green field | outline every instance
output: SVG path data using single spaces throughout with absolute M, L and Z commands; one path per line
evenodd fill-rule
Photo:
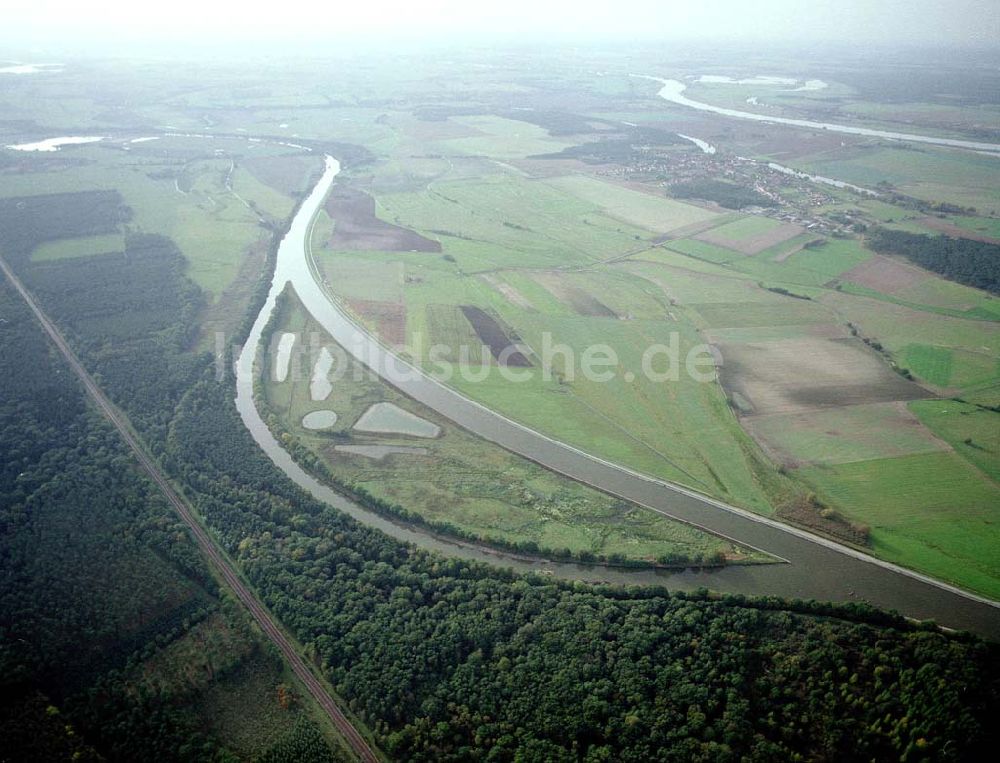
M 879 556 L 1000 599 L 1000 559 L 996 552 L 998 542 L 997 509 L 1000 504 L 1000 487 L 952 451 L 799 469 L 796 473 L 848 516 L 871 526 L 872 548 Z
M 805 170 L 851 182 L 864 187 L 873 187 L 881 182 L 888 182 L 904 193 L 932 202 L 944 201 L 978 208 L 982 212 L 1000 212 L 1000 187 L 997 183 L 994 159 L 984 159 L 969 152 L 952 151 L 922 146 L 918 148 L 907 146 L 878 146 L 869 148 L 845 149 L 836 155 L 813 160 L 801 165 Z
M 754 434 L 768 444 L 770 451 L 778 453 L 788 461 L 818 464 L 841 464 L 947 450 L 947 445 L 913 419 L 902 415 L 895 403 L 881 403 L 838 407 L 801 414 L 777 414 L 754 417 L 749 424 Z
M 812 284 L 825 282 L 835 278 L 850 269 L 871 258 L 872 253 L 863 247 L 859 241 L 851 239 L 825 239 L 822 245 L 814 247 L 804 248 L 788 257 L 784 262 L 787 270 L 794 269 L 808 275 L 805 282 Z M 819 278 L 813 279 L 814 274 Z M 796 278 L 794 273 L 792 279 Z
M 258 214 L 247 207 L 224 186 L 232 161 L 213 156 L 216 148 L 238 155 L 250 150 L 248 141 L 220 139 L 211 143 L 194 139 L 167 138 L 133 147 L 129 152 L 111 152 L 106 149 L 82 147 L 77 154 L 92 157 L 100 162 L 78 164 L 53 172 L 6 176 L 0 194 L 4 197 L 96 189 L 117 189 L 133 212 L 128 225 L 132 230 L 153 231 L 173 238 L 189 262 L 188 275 L 215 300 L 238 278 L 248 248 L 267 234 L 258 221 Z M 260 212 L 274 220 L 283 218 L 291 208 L 292 200 L 254 179 L 249 173 L 238 168 L 234 175 L 234 190 L 246 199 L 258 205 Z M 34 258 L 56 258 L 94 253 L 82 251 L 94 245 L 103 246 L 108 242 L 75 243 L 68 241 L 43 246 Z M 262 152 L 271 150 L 262 147 L 253 150 Z
M 521 158 L 536 154 L 556 153 L 571 145 L 552 138 L 546 130 L 525 122 L 493 116 L 478 116 L 474 117 L 457 117 L 454 121 L 482 134 L 469 137 L 457 138 L 445 141 L 444 145 L 456 151 L 469 154 L 478 154 L 501 159 Z
M 729 542 L 562 478 L 460 429 L 378 381 L 354 374 L 360 368 L 351 360 L 326 401 L 312 401 L 309 388 L 310 373 L 278 383 L 270 374 L 263 390 L 267 406 L 278 418 L 278 427 L 306 446 L 341 484 L 360 488 L 376 498 L 402 507 L 434 526 L 458 528 L 460 534 L 528 550 L 537 548 L 606 557 L 645 560 L 666 558 L 707 559 L 721 555 L 734 560 L 763 561 L 762 555 L 737 549 Z M 351 428 L 370 404 L 389 401 L 440 426 L 441 435 L 430 439 L 391 434 L 371 435 Z M 284 304 L 274 330 L 308 336 L 321 330 L 291 296 Z M 339 418 L 333 427 L 318 433 L 301 426 L 302 416 L 314 410 L 334 410 Z M 377 445 L 421 449 L 387 456 L 381 460 L 340 450 L 336 447 Z
M 849 323 L 922 381 L 941 387 L 979 389 L 1000 374 L 995 324 L 977 316 L 989 314 L 991 298 L 930 275 L 915 288 L 892 295 L 839 282 L 844 273 L 873 257 L 860 240 L 830 238 L 796 250 L 817 236 L 806 233 L 749 256 L 689 237 L 650 247 L 649 233 L 718 220 L 712 234 L 729 233 L 734 245 L 777 226 L 770 218 L 720 215 L 580 174 L 535 180 L 511 171 L 470 178 L 458 163 L 453 171 L 406 190 L 376 193 L 378 216 L 442 241 L 443 254 L 330 251 L 321 231 L 313 241 L 330 288 L 349 299 L 376 298 L 404 309 L 407 343 L 418 350 L 432 343 L 478 345 L 478 340 L 457 306 L 476 305 L 492 314 L 533 353 L 534 367 L 517 373 L 527 379 L 513 384 L 476 348 L 463 364 L 451 355 L 452 384 L 465 394 L 514 419 L 589 452 L 769 514 L 793 495 L 816 490 L 854 522 L 872 524 L 872 551 L 906 563 L 906 549 L 917 565 L 925 554 L 914 537 L 892 552 L 889 541 L 901 525 L 879 522 L 879 512 L 852 496 L 850 470 L 901 459 L 943 455 L 935 468 L 944 481 L 962 481 L 966 467 L 929 428 L 897 403 L 867 404 L 863 394 L 850 405 L 754 419 L 740 426 L 719 383 L 698 383 L 685 376 L 668 384 L 651 382 L 639 370 L 644 349 L 678 336 L 682 354 L 704 340 L 740 345 L 796 341 L 818 353 L 850 338 Z M 546 342 L 564 345 L 576 360 L 595 341 L 609 346 L 618 357 L 612 378 L 600 382 L 569 374 L 565 360 L 556 354 L 548 366 L 540 360 Z M 886 371 L 887 358 L 871 350 L 866 372 L 874 379 Z M 407 161 L 397 157 L 386 171 L 394 178 L 407 176 Z M 963 577 L 956 564 L 947 575 L 983 590 L 980 580 Z M 598 303 L 609 315 L 588 312 L 587 300 Z M 379 319 L 368 318 L 371 328 L 385 328 Z M 793 466 L 783 475 L 779 463 Z
M 849 318 L 865 336 L 874 337 L 902 362 L 906 362 L 906 354 L 916 352 L 917 366 L 914 372 L 919 374 L 922 369 L 936 379 L 943 379 L 942 373 L 947 370 L 947 386 L 955 388 L 972 387 L 997 378 L 1000 364 L 1000 327 L 996 323 L 952 317 L 865 297 L 856 297 L 842 292 L 828 291 L 820 300 L 839 314 Z M 950 369 L 941 365 L 944 351 L 951 350 Z M 933 346 L 936 352 L 911 348 L 916 345 Z
M 32 253 L 31 258 L 32 262 L 42 262 L 89 256 L 95 254 L 118 252 L 124 251 L 124 237 L 120 234 L 108 234 L 50 241 L 38 246 Z
M 996 482 L 1000 483 L 1000 413 L 969 404 L 951 400 L 935 400 L 909 403 L 910 410 L 936 435 L 949 443 L 957 453 L 976 466 Z
M 972 216 L 954 216 L 948 218 L 948 222 L 959 227 L 988 237 L 1000 239 L 1000 218 L 994 217 L 988 218 Z
M 699 259 L 714 263 L 722 264 L 741 259 L 744 255 L 729 249 L 706 242 L 690 239 L 683 239 L 668 242 L 664 247 L 671 251 L 678 252 Z
M 764 216 L 752 215 L 735 220 L 712 229 L 712 235 L 727 239 L 735 243 L 745 238 L 754 236 L 781 226 L 778 221 Z
M 931 231 L 933 219 L 1000 236 L 996 157 L 724 118 L 663 102 L 636 71 L 686 79 L 693 97 L 755 111 L 989 140 L 1000 112 L 976 86 L 998 73 L 894 53 L 884 68 L 787 56 L 637 45 L 622 52 L 556 44 L 491 51 L 475 42 L 431 56 L 397 44 L 391 56 L 331 46 L 323 61 L 262 51 L 257 65 L 218 45 L 214 62 L 75 56 L 57 73 L 0 77 L 0 248 L 241 576 L 381 760 L 843 760 L 990 759 L 998 655 L 976 638 L 868 606 L 866 592 L 836 587 L 836 568 L 794 600 L 761 594 L 757 581 L 785 573 L 773 557 L 566 479 L 465 430 L 347 362 L 321 401 L 309 389 L 318 342 L 343 357 L 288 290 L 265 334 L 297 333 L 292 376 L 256 380 L 256 405 L 283 449 L 313 476 L 408 529 L 302 491 L 253 440 L 236 410 L 228 356 L 256 311 L 283 223 L 314 181 L 325 153 L 342 161 L 332 202 L 313 228 L 316 263 L 329 294 L 388 344 L 409 344 L 424 365 L 431 342 L 472 349 L 439 365 L 466 396 L 575 448 L 828 537 L 1000 601 L 1000 299 L 922 272 L 900 275 L 866 248 L 865 225 Z M 93 744 L 107 760 L 334 763 L 354 758 L 326 716 L 205 561 L 179 518 L 93 409 L 12 289 L 0 287 L 0 430 L 9 461 L 0 472 L 3 574 L 0 655 L 10 696 L 0 699 L 1 759 L 93 760 L 87 753 L 18 755 L 18 742 Z M 705 177 L 763 191 L 777 206 L 746 214 L 675 200 L 671 185 Z M 825 91 L 785 92 L 788 86 L 700 85 L 700 72 L 808 74 L 830 78 Z M 652 379 L 642 370 L 646 352 L 656 346 L 711 358 L 706 378 Z M 772 174 L 752 159 L 763 157 L 879 188 L 881 201 Z M 35 155 L 3 146 L 58 134 L 104 136 L 100 142 Z M 484 343 L 499 332 L 529 360 L 512 382 Z M 378 403 L 434 432 L 358 427 Z M 607 565 L 712 566 L 730 562 L 727 573 L 630 574 Z M 605 379 L 586 378 L 576 362 L 594 348 L 616 354 Z M 119 191 L 127 212 L 111 194 L 9 204 L 9 198 L 94 189 Z M 369 197 L 379 219 L 440 243 L 441 252 L 370 220 Z M 700 135 L 720 149 L 710 157 L 676 134 Z M 307 428 L 307 415 L 337 413 L 326 429 Z M 973 607 L 972 627 L 989 635 L 991 620 Z M 661 577 L 672 590 L 626 584 Z M 278 146 L 272 139 L 309 144 L 311 151 Z
M 462 270 L 490 270 L 502 267 L 554 267 L 585 263 L 622 254 L 634 248 L 649 232 L 614 218 L 594 204 L 513 173 L 489 175 L 475 180 L 439 181 L 419 192 L 378 194 L 378 216 L 389 222 L 410 228 L 441 241 L 445 253 L 454 257 Z
M 626 382 L 623 371 L 637 371 L 645 348 L 678 336 L 682 353 L 706 340 L 731 345 L 848 337 L 848 324 L 887 351 L 872 362 L 894 361 L 934 388 L 993 405 L 1000 371 L 997 299 L 932 276 L 889 294 L 846 282 L 843 274 L 872 257 L 860 239 L 823 239 L 820 245 L 799 248 L 817 237 L 806 233 L 748 256 L 692 237 L 700 228 L 738 244 L 778 226 L 770 217 L 718 213 L 580 171 L 532 176 L 523 157 L 559 151 L 569 144 L 530 123 L 486 115 L 425 122 L 401 111 L 385 122 L 379 108 L 345 107 L 336 118 L 311 95 L 301 95 L 308 109 L 284 116 L 279 103 L 258 113 L 259 122 L 278 132 L 286 119 L 301 134 L 336 134 L 365 143 L 379 159 L 362 170 L 345 172 L 340 181 L 371 189 L 379 218 L 441 242 L 442 253 L 332 251 L 326 244 L 335 223 L 322 214 L 314 232 L 318 262 L 332 289 L 375 331 L 390 330 L 386 311 L 398 310 L 396 329 L 416 348 L 436 342 L 471 345 L 466 369 L 484 378 L 452 382 L 467 394 L 518 420 L 593 453 L 769 514 L 789 496 L 818 487 L 805 471 L 926 454 L 945 441 L 979 468 L 989 457 L 924 419 L 915 424 L 889 405 L 843 407 L 740 425 L 719 383 L 652 383 L 641 374 Z M 101 158 L 106 165 L 100 173 L 86 163 L 45 174 L 45 190 L 118 187 L 133 211 L 132 227 L 165 232 L 175 239 L 189 261 L 189 271 L 221 314 L 239 297 L 230 290 L 253 279 L 261 254 L 247 254 L 266 233 L 257 217 L 272 221 L 286 215 L 316 164 L 291 152 L 231 138 L 212 144 L 172 137 L 135 146 L 128 153 L 84 146 L 75 155 Z M 868 186 L 885 179 L 907 192 L 951 199 L 951 188 L 964 184 L 964 196 L 990 197 L 993 180 L 956 152 L 877 147 L 836 150 L 803 166 Z M 529 382 L 511 385 L 495 365 L 481 366 L 484 355 L 460 305 L 475 305 L 487 311 L 536 355 Z M 611 381 L 568 380 L 558 357 L 547 380 L 537 356 L 547 336 L 579 356 L 594 342 L 609 345 L 620 359 Z M 843 198 L 830 209 L 861 208 L 872 218 L 906 224 L 916 213 L 872 199 Z M 82 256 L 112 243 L 113 238 L 48 243 L 35 252 L 36 259 Z M 11 175 L 3 194 L 38 192 L 41 178 Z M 995 220 L 956 216 L 948 220 L 989 235 Z M 782 475 L 768 455 L 778 452 L 780 461 L 801 465 Z M 670 232 L 683 237 L 654 247 L 651 237 Z M 574 539 L 575 548 L 598 547 L 593 535 Z M 552 543 L 565 531 L 548 528 L 536 535 Z M 589 314 L 587 299 L 618 317 Z M 880 421 L 878 434 L 865 431 L 866 415 Z M 470 533 L 489 529 L 467 516 Z M 872 532 L 882 543 L 892 528 Z M 934 184 L 920 182 L 933 169 Z M 811 299 L 790 299 L 781 290 Z
M 549 185 L 598 206 L 613 217 L 653 232 L 664 233 L 692 224 L 712 220 L 718 214 L 709 210 L 650 193 L 630 189 L 584 175 L 571 175 L 544 181 Z

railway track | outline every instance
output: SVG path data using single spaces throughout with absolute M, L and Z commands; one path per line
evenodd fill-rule
M 184 500 L 171 485 L 159 467 L 145 451 L 123 415 L 115 408 L 81 363 L 56 326 L 47 316 L 4 260 L 0 257 L 0 270 L 20 294 L 46 333 L 65 359 L 103 415 L 109 420 L 135 455 L 141 466 L 157 485 L 170 504 L 188 526 L 199 548 L 214 566 L 232 591 L 283 656 L 317 703 L 346 740 L 358 758 L 366 763 L 378 763 L 379 759 L 362 735 L 340 709 L 266 609 L 256 596 L 240 578 L 218 545 L 204 529 Z

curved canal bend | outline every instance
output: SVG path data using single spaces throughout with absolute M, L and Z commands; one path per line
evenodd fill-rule
M 863 601 L 910 616 L 1000 639 L 1000 604 L 871 557 L 856 550 L 605 461 L 525 427 L 469 399 L 398 358 L 339 308 L 314 276 L 308 245 L 313 222 L 339 171 L 340 163 L 327 155 L 324 174 L 300 208 L 279 247 L 271 290 L 236 363 L 238 410 L 256 441 L 279 468 L 314 497 L 400 540 L 462 558 L 472 558 L 522 570 L 549 571 L 562 577 L 624 583 L 659 584 L 688 591 L 702 586 L 723 592 L 838 601 Z M 289 282 L 312 317 L 347 351 L 401 391 L 471 431 L 545 467 L 658 512 L 785 559 L 786 564 L 736 565 L 713 569 L 675 571 L 625 570 L 557 562 L 526 561 L 434 535 L 387 519 L 357 505 L 306 473 L 289 455 L 268 430 L 253 402 L 254 359 L 277 298 Z
M 724 116 L 753 121 L 793 126 L 861 136 L 928 144 L 945 147 L 966 149 L 1000 157 L 1000 144 L 895 132 L 877 129 L 768 115 L 731 109 L 693 100 L 682 94 L 687 87 L 682 81 L 646 75 L 632 74 L 636 78 L 659 82 L 662 86 L 657 94 L 660 98 L 679 105 Z

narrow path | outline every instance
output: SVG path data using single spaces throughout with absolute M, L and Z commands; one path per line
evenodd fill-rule
M 123 415 L 110 402 L 76 356 L 58 329 L 38 305 L 4 260 L 0 257 L 0 269 L 26 302 L 43 328 L 69 365 L 104 416 L 110 421 L 133 452 L 142 467 L 157 485 L 167 500 L 188 526 L 199 548 L 216 568 L 227 584 L 271 641 L 275 644 L 295 673 L 349 744 L 359 759 L 368 763 L 378 763 L 379 759 L 362 736 L 334 702 L 261 602 L 239 577 L 216 543 L 203 528 L 186 503 L 174 489 L 155 462 L 148 456 Z

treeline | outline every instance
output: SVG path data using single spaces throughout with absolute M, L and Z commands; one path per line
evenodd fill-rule
M 185 262 L 175 244 L 164 236 L 132 233 L 125 237 L 125 252 L 34 265 L 24 271 L 23 279 L 76 347 L 91 360 L 89 370 L 116 390 L 117 401 L 134 413 L 133 422 L 153 447 L 164 439 L 175 406 L 203 366 L 205 359 L 186 352 L 197 333 L 196 318 L 204 302 L 198 288 L 183 276 Z
M 672 132 L 651 127 L 634 127 L 622 131 L 614 137 L 603 138 L 568 147 L 558 152 L 536 155 L 530 158 L 545 159 L 558 159 L 575 158 L 589 164 L 601 164 L 605 163 L 627 165 L 656 158 L 654 147 L 686 144 L 687 142 Z M 586 132 L 595 132 L 591 127 Z M 517 117 L 522 120 L 527 118 Z
M 405 547 L 307 498 L 276 473 L 240 427 L 226 389 L 206 380 L 186 400 L 175 425 L 169 454 L 185 480 L 198 483 L 197 504 L 274 612 L 295 632 L 354 712 L 371 725 L 396 757 L 411 760 L 693 760 L 821 758 L 851 760 L 898 758 L 916 751 L 955 760 L 976 755 L 990 743 L 989 713 L 994 706 L 998 665 L 995 648 L 909 627 L 902 621 L 859 605 L 837 606 L 665 593 L 658 589 L 621 591 L 515 575 Z
M 993 294 L 1000 294 L 1000 245 L 960 238 L 953 238 L 942 235 L 935 236 L 878 228 L 869 233 L 867 239 L 868 246 L 878 253 L 903 256 L 920 266 L 962 284 L 987 291 Z
M 751 206 L 768 207 L 776 206 L 776 202 L 767 196 L 753 189 L 723 181 L 710 179 L 699 179 L 669 185 L 669 192 L 671 196 L 681 199 L 698 199 L 715 202 L 721 206 L 730 209 L 740 209 Z
M 866 607 L 667 593 L 661 589 L 615 589 L 519 575 L 414 549 L 360 524 L 301 492 L 257 447 L 235 410 L 232 379 L 217 383 L 208 358 L 175 404 L 175 381 L 190 371 L 165 337 L 182 330 L 179 307 L 176 330 L 130 338 L 128 346 L 160 342 L 165 364 L 180 363 L 183 371 L 148 377 L 146 393 L 137 397 L 126 374 L 105 374 L 105 388 L 135 419 L 159 421 L 169 411 L 169 426 L 145 428 L 165 465 L 268 605 L 305 646 L 308 655 L 396 759 L 436 761 L 525 761 L 952 760 L 986 759 L 996 750 L 1000 660 L 996 646 L 909 626 L 899 618 Z M 74 338 L 89 365 L 98 368 L 101 324 L 90 321 Z
M 131 211 L 124 203 L 117 191 L 84 191 L 0 199 L 0 232 L 4 257 L 14 264 L 26 261 L 35 247 L 44 241 L 81 236 L 109 234 L 118 231 L 121 225 L 131 220 Z

